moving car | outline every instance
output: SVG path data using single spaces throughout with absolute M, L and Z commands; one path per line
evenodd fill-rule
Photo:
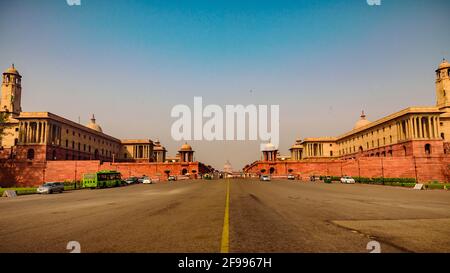
M 295 180 L 295 175 L 291 174 L 290 173 L 287 177 L 288 180 Z
M 271 179 L 269 175 L 263 175 L 260 177 L 260 181 L 270 181 Z
M 126 179 L 125 182 L 130 185 L 131 184 L 139 183 L 138 178 L 136 177 L 130 177 Z
M 348 176 L 345 176 L 340 179 L 341 183 L 352 184 L 356 183 L 355 182 L 355 181 L 352 177 Z
M 177 180 L 176 176 L 172 175 L 168 177 L 168 181 L 176 181 Z
M 41 194 L 45 193 L 47 194 L 51 194 L 57 192 L 62 193 L 64 190 L 64 183 L 62 182 L 48 182 L 38 187 L 37 192 Z
M 152 182 L 151 178 L 147 177 L 143 177 L 142 179 L 142 183 L 145 184 L 152 184 Z

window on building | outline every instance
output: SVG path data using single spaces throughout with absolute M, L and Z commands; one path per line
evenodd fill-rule
M 35 152 L 34 149 L 28 149 L 27 154 L 27 159 L 29 160 L 33 160 L 35 156 Z
M 390 136 L 390 142 L 392 145 L 392 136 Z
M 66 148 L 68 148 L 68 147 L 69 143 L 68 145 L 69 141 L 67 140 L 66 139 L 65 144 Z
M 330 157 L 334 156 L 333 155 L 333 151 L 330 151 Z
M 444 133 L 441 133 L 441 139 L 443 139 L 444 141 L 445 137 Z
M 86 144 L 83 144 L 83 150 L 85 153 L 86 149 Z
M 407 150 L 406 146 L 403 146 L 403 153 L 405 157 L 407 154 Z
M 78 150 L 81 151 L 81 143 L 78 143 Z
M 72 141 L 72 149 L 75 149 L 75 143 L 76 142 Z
M 431 145 L 429 144 L 425 144 L 425 154 L 430 155 L 431 153 Z

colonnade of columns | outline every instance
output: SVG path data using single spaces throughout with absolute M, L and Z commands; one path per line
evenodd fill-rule
M 296 149 L 292 148 L 291 153 L 291 159 L 297 161 L 302 159 L 302 149 Z
M 319 157 L 324 155 L 323 143 L 307 143 L 306 146 L 305 153 L 307 157 Z
M 430 139 L 439 138 L 439 118 L 436 116 L 413 116 L 403 120 L 397 122 L 397 135 L 399 140 L 414 139 Z
M 180 154 L 180 162 L 193 162 L 193 156 L 194 152 L 192 151 L 181 151 L 179 152 Z
M 57 125 L 50 123 L 47 121 L 21 121 L 19 124 L 19 142 L 25 144 L 49 144 L 60 145 L 61 141 L 61 127 Z
M 137 159 L 141 159 L 146 158 L 150 159 L 153 151 L 153 149 L 148 144 L 146 145 L 133 145 L 133 157 Z
M 263 160 L 266 161 L 276 161 L 277 154 L 277 150 L 272 150 L 274 151 L 263 151 Z

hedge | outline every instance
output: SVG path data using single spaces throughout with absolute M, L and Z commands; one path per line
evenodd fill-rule
M 37 188 L 31 188 L 33 187 L 28 188 L 0 188 L 0 197 L 2 197 L 5 190 L 11 190 L 16 191 L 17 196 L 18 195 L 22 195 L 33 194 L 37 193 Z

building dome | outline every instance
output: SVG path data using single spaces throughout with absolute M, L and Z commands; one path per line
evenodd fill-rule
M 272 151 L 276 150 L 274 145 L 271 143 L 267 143 L 264 148 L 264 151 Z
M 11 66 L 12 67 L 10 67 L 3 73 L 13 74 L 20 75 L 18 71 L 15 67 L 13 63 Z
M 443 59 L 443 60 L 440 64 L 438 68 L 439 69 L 450 68 L 450 63 L 447 63 L 449 62 L 445 59 Z
M 182 145 L 180 149 L 180 151 L 192 151 L 192 147 L 188 144 L 186 143 Z
M 224 165 L 224 172 L 226 172 L 231 173 L 232 171 L 232 167 L 231 163 L 227 160 L 225 164 Z
M 165 147 L 161 145 L 159 139 L 157 139 L 154 143 L 154 149 L 152 150 L 157 151 L 165 150 Z
M 367 120 L 364 111 L 362 111 L 362 113 L 360 117 L 360 120 L 357 121 L 353 129 L 354 129 L 354 130 L 365 126 L 371 123 Z
M 96 125 L 96 120 L 94 114 L 93 114 L 91 119 L 89 123 L 85 126 L 96 131 L 101 132 L 102 132 L 102 128 L 97 124 Z
M 297 138 L 295 144 L 291 146 L 291 149 L 299 149 L 303 148 L 302 143 L 301 145 L 302 140 L 299 138 Z

